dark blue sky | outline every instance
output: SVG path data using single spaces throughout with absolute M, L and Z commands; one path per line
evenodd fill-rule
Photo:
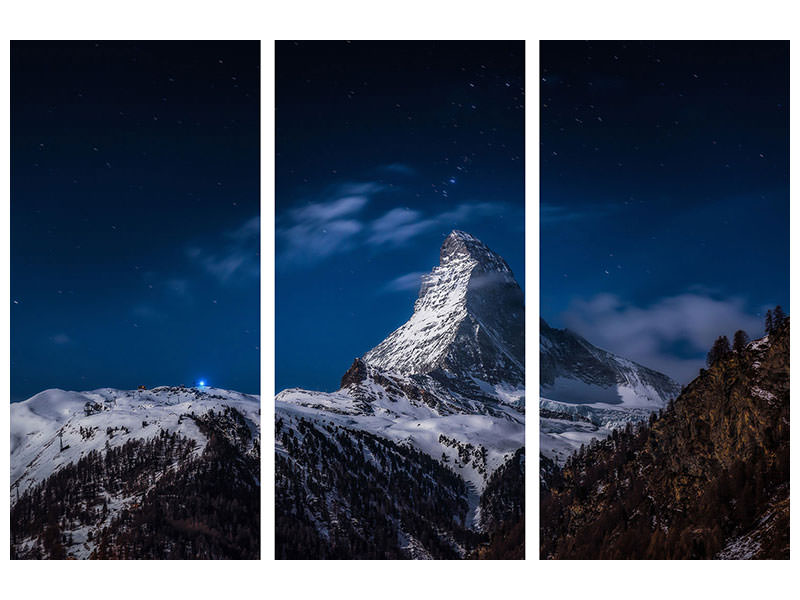
M 20 400 L 48 387 L 85 390 L 104 386 L 130 388 L 137 385 L 190 384 L 205 377 L 211 385 L 259 393 L 259 46 L 257 42 L 14 42 L 11 51 L 11 159 L 11 356 L 12 400 Z
M 514 42 L 278 42 L 276 54 L 276 388 L 300 387 L 333 391 L 354 358 L 365 353 L 411 316 L 421 274 L 438 264 L 439 246 L 454 227 L 474 234 L 506 258 L 522 286 L 524 273 L 524 43 Z
M 571 326 L 595 343 L 661 369 L 683 381 L 695 372 L 714 337 L 744 328 L 752 335 L 759 334 L 765 306 L 789 305 L 788 42 L 542 42 L 541 49 L 541 313 L 554 326 Z

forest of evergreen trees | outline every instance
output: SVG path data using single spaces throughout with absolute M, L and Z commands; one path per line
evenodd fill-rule
M 102 453 L 95 451 L 56 472 L 44 481 L 20 495 L 11 510 L 11 558 L 66 558 L 72 542 L 72 532 L 86 525 L 94 551 L 89 558 L 142 559 L 218 558 L 257 559 L 260 553 L 260 508 L 258 443 L 249 453 L 241 450 L 252 436 L 241 414 L 232 408 L 220 413 L 182 416 L 193 419 L 209 440 L 200 454 L 194 440 L 163 430 L 154 438 L 129 440 L 120 446 L 108 447 Z M 127 498 L 125 507 L 110 515 L 109 500 Z
M 522 447 L 515 452 L 511 458 L 502 465 L 491 475 L 479 502 L 482 528 L 490 540 L 475 553 L 474 558 L 489 559 L 517 559 L 521 560 L 525 558 L 525 448 Z
M 442 464 L 420 451 L 367 432 L 299 418 L 288 423 L 281 417 L 276 423 L 276 436 L 279 446 L 276 456 L 276 557 L 280 559 L 402 559 L 427 557 L 447 559 L 468 558 L 520 558 L 524 556 L 524 449 L 520 449 L 489 480 L 481 505 L 489 524 L 486 531 L 479 533 L 467 525 L 468 490 L 464 480 L 446 464 Z M 465 462 L 485 463 L 485 450 L 463 444 L 462 457 Z M 448 437 L 443 443 L 455 444 Z
M 280 418 L 276 424 L 276 436 L 285 452 L 276 451 L 276 557 L 280 559 L 403 559 L 412 557 L 413 552 L 403 548 L 418 544 L 434 558 L 459 558 L 481 540 L 480 535 L 466 528 L 467 490 L 464 481 L 451 470 L 421 452 L 363 431 L 316 423 L 301 418 L 292 427 Z

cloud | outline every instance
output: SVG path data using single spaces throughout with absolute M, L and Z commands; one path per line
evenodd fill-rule
M 363 229 L 363 225 L 357 220 L 338 220 L 319 224 L 297 224 L 278 233 L 285 244 L 282 254 L 282 259 L 293 263 L 308 264 L 327 257 L 333 254 L 350 250 L 355 246 L 353 237 Z
M 375 196 L 388 190 L 386 186 L 377 182 L 361 182 L 338 186 L 329 191 L 328 198 L 288 210 L 277 218 L 276 237 L 278 263 L 284 266 L 309 266 L 335 255 L 363 248 L 400 247 L 410 243 L 420 235 L 437 230 L 447 233 L 452 229 L 465 227 L 470 220 L 500 215 L 509 210 L 505 203 L 463 203 L 439 213 L 427 213 L 416 209 L 396 207 L 376 216 L 365 214 Z
M 406 176 L 412 176 L 416 175 L 417 171 L 412 167 L 408 165 L 401 163 L 393 163 L 382 166 L 380 170 L 385 171 L 390 173 L 394 173 Z
M 395 208 L 373 221 L 370 226 L 370 234 L 367 240 L 368 244 L 376 246 L 386 244 L 400 245 L 438 225 L 436 218 L 425 218 L 419 211 L 401 208 Z
M 413 290 L 418 291 L 421 285 L 421 279 L 425 272 L 411 272 L 394 279 L 387 283 L 381 290 L 383 292 L 399 292 Z
M 147 305 L 136 305 L 132 310 L 133 315 L 140 318 L 148 320 L 161 320 L 165 317 L 162 313 L 151 306 Z
M 565 222 L 570 222 L 591 217 L 596 218 L 610 213 L 616 208 L 612 205 L 583 207 L 568 207 L 544 202 L 540 202 L 540 224 L 547 225 Z
M 249 219 L 237 228 L 223 233 L 217 249 L 213 250 L 204 249 L 196 246 L 189 247 L 186 251 L 188 257 L 198 264 L 221 283 L 258 279 L 260 272 L 260 220 L 257 216 Z M 180 294 L 185 292 L 180 283 L 181 280 L 172 280 L 174 287 L 173 291 Z
M 456 226 L 462 222 L 481 217 L 489 217 L 501 215 L 508 211 L 508 206 L 504 203 L 500 202 L 494 203 L 485 203 L 466 203 L 458 205 L 455 209 L 445 212 L 438 216 L 438 221 L 442 224 Z
M 72 339 L 68 335 L 64 333 L 59 333 L 50 337 L 51 342 L 55 344 L 60 346 L 67 345 L 72 343 Z
M 508 208 L 502 203 L 463 203 L 450 210 L 437 214 L 427 216 L 419 211 L 403 208 L 395 208 L 376 219 L 369 226 L 370 234 L 366 241 L 372 246 L 405 244 L 417 236 L 437 228 L 448 231 L 478 217 L 486 217 L 500 215 Z
M 248 242 L 252 240 L 259 241 L 260 231 L 260 216 L 255 216 L 247 220 L 239 227 L 226 233 L 226 236 L 234 240 L 241 242 Z
M 276 237 L 279 248 L 279 260 L 285 263 L 306 265 L 316 262 L 333 254 L 347 251 L 355 248 L 357 235 L 362 232 L 364 226 L 358 215 L 368 204 L 372 196 L 383 189 L 382 185 L 372 182 L 344 184 L 333 189 L 330 199 L 312 203 L 291 210 L 284 216 L 280 218 L 276 230 Z
M 745 300 L 737 297 L 719 299 L 693 292 L 665 298 L 649 306 L 642 308 L 625 302 L 613 294 L 600 294 L 588 300 L 574 300 L 562 316 L 566 326 L 585 337 L 593 344 L 665 373 L 680 382 L 686 382 L 696 375 L 699 368 L 703 366 L 705 355 L 718 335 L 727 335 L 730 339 L 736 330 L 743 329 L 752 337 L 758 336 L 763 328 L 761 319 L 748 312 Z
M 173 278 L 166 280 L 165 285 L 167 290 L 172 293 L 179 296 L 185 296 L 188 292 L 188 283 L 185 279 Z M 191 249 L 189 253 L 195 258 L 199 256 L 201 252 L 199 249 Z
M 365 196 L 347 196 L 324 204 L 324 202 L 311 204 L 295 210 L 293 214 L 294 219 L 298 221 L 308 221 L 316 223 L 325 223 L 333 221 L 337 219 L 360 211 L 368 203 L 369 199 Z

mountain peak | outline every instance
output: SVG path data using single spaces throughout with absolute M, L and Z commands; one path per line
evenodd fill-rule
M 448 235 L 441 248 L 440 264 L 424 276 L 413 314 L 407 322 L 363 357 L 365 362 L 381 369 L 406 374 L 425 374 L 440 370 L 462 378 L 473 378 L 492 383 L 503 381 L 515 384 L 524 382 L 524 304 L 522 292 L 506 262 L 473 235 L 456 230 Z
M 510 272 L 509 267 L 503 259 L 477 238 L 465 232 L 458 230 L 454 230 L 445 238 L 440 251 L 440 267 L 453 263 L 458 263 L 465 260 L 473 260 L 480 264 L 486 272 L 490 270 L 505 272 Z

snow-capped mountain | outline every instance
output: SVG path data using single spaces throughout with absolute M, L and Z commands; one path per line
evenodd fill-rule
M 446 239 L 440 250 L 440 264 L 424 277 L 412 317 L 377 346 L 364 355 L 364 361 L 384 371 L 395 371 L 406 375 L 429 374 L 440 371 L 464 381 L 475 379 L 491 384 L 524 385 L 524 296 L 506 262 L 473 236 L 460 231 L 453 231 Z
M 582 444 L 609 435 L 613 429 L 647 418 L 651 412 L 659 410 L 680 393 L 681 386 L 663 374 L 595 346 L 574 332 L 552 328 L 540 318 L 540 448 L 545 455 L 561 463 Z
M 25 401 L 11 404 L 11 494 L 12 516 L 16 505 L 37 505 L 52 486 L 62 486 L 91 465 L 106 463 L 114 475 L 103 469 L 97 471 L 91 499 L 65 501 L 63 508 L 66 514 L 84 511 L 85 517 L 70 524 L 65 516 L 62 524 L 72 543 L 66 545 L 66 555 L 81 558 L 89 557 L 98 547 L 97 541 L 103 529 L 110 526 L 122 511 L 133 512 L 158 485 L 166 472 L 179 473 L 195 463 L 212 463 L 215 454 L 209 446 L 213 438 L 215 451 L 223 446 L 244 462 L 256 478 L 260 451 L 260 410 L 258 397 L 214 388 L 165 387 L 129 391 L 107 388 L 84 392 L 75 392 L 53 389 L 42 392 Z M 161 465 L 157 471 L 147 474 L 146 482 L 123 473 L 124 469 L 112 464 L 122 456 L 137 455 L 144 465 L 154 440 L 171 440 L 161 452 Z M 17 552 L 49 555 L 41 547 L 43 534 L 27 519 L 20 519 Z M 97 503 L 105 505 L 103 517 L 86 516 L 85 510 Z M 164 466 L 165 455 L 171 457 Z
M 448 472 L 452 469 L 466 485 L 464 500 L 468 506 L 461 525 L 465 527 L 480 527 L 478 500 L 492 473 L 524 445 L 524 306 L 522 292 L 506 262 L 477 239 L 463 232 L 453 231 L 441 245 L 440 264 L 424 277 L 411 319 L 353 364 L 342 378 L 340 390 L 330 393 L 293 389 L 285 390 L 276 396 L 276 418 L 283 432 L 292 431 L 292 436 L 277 435 L 276 454 L 289 470 L 300 466 L 308 472 L 318 467 L 309 463 L 310 428 L 338 440 L 341 435 L 357 442 L 365 434 L 378 436 L 396 448 L 406 448 L 426 454 Z M 322 537 L 330 534 L 330 525 L 320 511 L 304 515 Z M 410 542 L 409 532 L 402 533 L 396 532 L 410 549 L 404 555 L 425 555 L 424 543 Z M 328 490 L 329 501 L 343 509 L 332 490 Z M 282 472 L 288 481 L 287 472 L 279 470 L 278 493 L 280 498 Z M 365 453 L 362 460 L 375 461 L 374 454 Z M 407 458 L 396 458 L 402 466 Z

